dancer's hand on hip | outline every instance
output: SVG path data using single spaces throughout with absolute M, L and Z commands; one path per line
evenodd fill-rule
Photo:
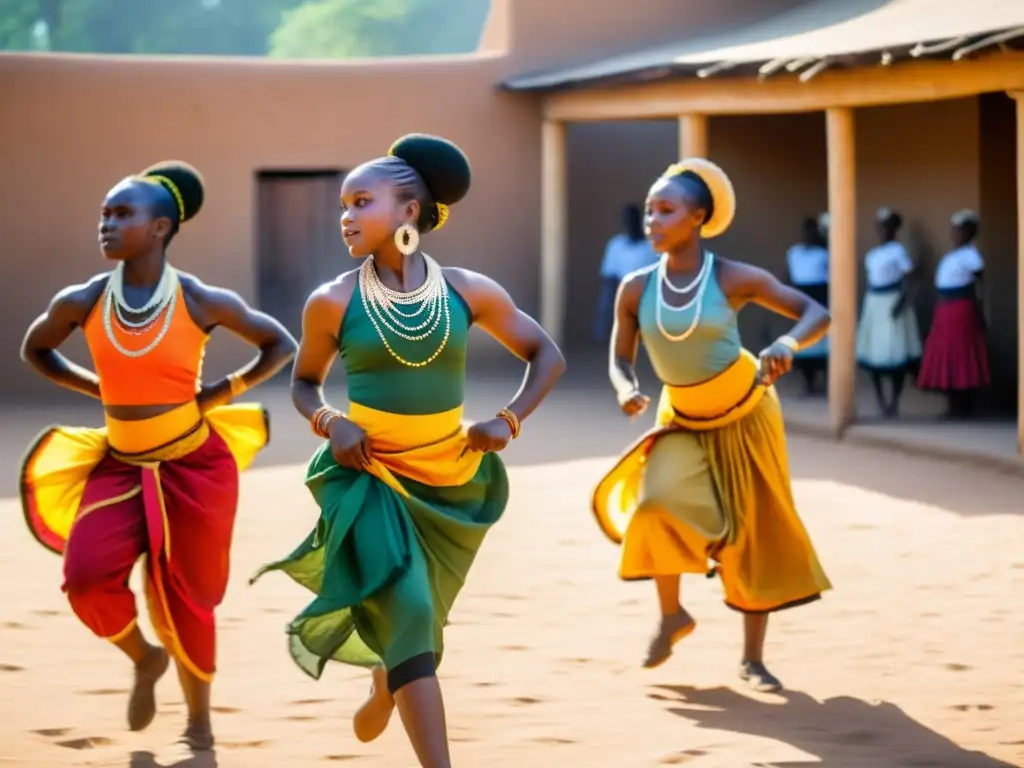
M 781 341 L 776 341 L 760 353 L 759 358 L 760 366 L 759 383 L 765 386 L 771 386 L 779 378 L 790 371 L 792 367 L 794 354 L 792 349 Z
M 490 420 L 473 424 L 467 431 L 467 449 L 483 452 L 495 452 L 503 450 L 512 438 L 512 431 L 510 426 L 504 418 L 499 417 Z
M 632 419 L 643 414 L 646 410 L 650 402 L 650 398 L 636 390 L 632 395 L 620 400 L 620 407 L 623 412 Z
M 333 457 L 339 466 L 360 470 L 365 469 L 369 464 L 370 451 L 368 434 L 361 427 L 348 419 L 340 416 L 331 421 L 328 427 L 329 440 Z

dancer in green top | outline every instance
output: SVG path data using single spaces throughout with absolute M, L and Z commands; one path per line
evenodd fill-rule
M 352 256 L 367 257 L 362 266 L 317 289 L 307 302 L 292 387 L 294 405 L 325 441 L 310 462 L 306 482 L 322 512 L 314 530 L 292 555 L 262 570 L 282 570 L 317 596 L 288 627 L 290 653 L 302 669 L 317 679 L 330 659 L 373 669 L 371 695 L 352 720 L 358 739 L 369 742 L 383 732 L 396 705 L 421 766 L 450 767 L 444 708 L 436 671 L 443 652 L 443 626 L 486 532 L 500 517 L 508 500 L 508 479 L 497 452 L 519 434 L 520 423 L 540 404 L 566 368 L 560 350 L 532 318 L 518 310 L 505 289 L 486 277 L 464 269 L 444 268 L 418 249 L 419 235 L 440 228 L 448 217 L 448 208 L 468 193 L 471 169 L 461 149 L 442 138 L 418 134 L 400 138 L 385 157 L 363 164 L 346 177 L 341 194 L 343 236 Z M 483 328 L 529 365 L 517 396 L 491 420 L 462 427 L 468 329 L 471 323 Z M 327 405 L 321 387 L 339 351 L 347 373 L 349 409 L 345 414 Z

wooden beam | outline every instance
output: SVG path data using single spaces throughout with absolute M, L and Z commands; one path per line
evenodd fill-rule
M 557 344 L 562 345 L 564 341 L 566 279 L 568 255 L 567 240 L 568 199 L 566 140 L 566 126 L 564 122 L 544 120 L 542 126 L 541 155 L 541 229 L 542 239 L 541 248 L 540 323 Z
M 855 140 L 854 114 L 850 108 L 829 109 L 826 115 L 828 162 L 829 244 L 829 302 L 832 319 L 829 339 L 828 398 L 830 425 L 834 435 L 840 438 L 856 417 L 856 370 L 857 286 Z
M 705 115 L 697 113 L 689 113 L 678 117 L 678 158 L 695 157 L 708 157 L 708 120 Z
M 762 82 L 753 77 L 731 78 L 727 76 L 577 90 L 548 94 L 544 100 L 544 113 L 547 119 L 569 121 L 598 121 L 673 118 L 682 114 L 758 114 L 819 111 L 832 108 L 874 106 L 953 99 L 972 96 L 981 93 L 1024 89 L 1024 53 L 1004 52 L 975 60 L 902 62 L 886 67 L 827 70 L 806 83 L 800 83 L 793 75 L 779 74 Z
M 1018 229 L 1017 248 L 1018 283 L 1017 298 L 1018 330 L 1018 401 L 1017 420 L 1018 454 L 1024 456 L 1024 90 L 1007 94 L 1016 100 L 1016 164 L 1017 196 L 1017 225 Z

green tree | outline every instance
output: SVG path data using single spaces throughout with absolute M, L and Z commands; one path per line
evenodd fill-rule
M 283 58 L 339 58 L 472 52 L 476 49 L 491 0 L 309 0 L 301 5 L 285 12 L 281 24 L 270 37 L 270 56 Z
M 47 50 L 104 53 L 266 55 L 268 37 L 281 22 L 283 12 L 299 4 L 298 0 L 0 0 L 0 49 L 25 50 L 42 47 Z

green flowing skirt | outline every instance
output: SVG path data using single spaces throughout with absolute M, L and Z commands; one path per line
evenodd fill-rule
M 260 568 L 251 583 L 268 571 L 282 571 L 317 596 L 287 627 L 289 650 L 298 667 L 317 680 L 329 660 L 368 668 L 382 663 L 389 669 L 420 654 L 433 652 L 440 663 L 443 652 L 443 626 L 488 529 L 499 520 L 507 504 L 509 489 L 505 466 L 497 454 L 485 453 L 473 478 L 458 486 L 432 486 L 395 474 L 410 496 L 404 497 L 372 473 L 339 467 L 326 443 L 313 456 L 305 481 L 321 511 L 316 527 L 290 556 Z

